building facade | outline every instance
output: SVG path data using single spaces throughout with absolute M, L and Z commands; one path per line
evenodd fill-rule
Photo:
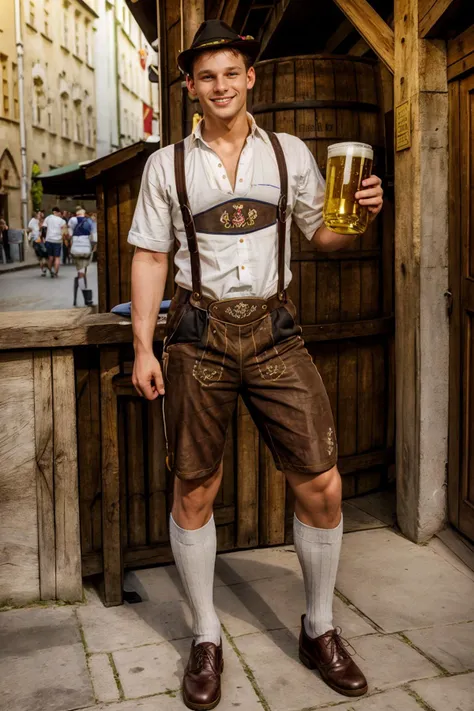
M 8 223 L 15 227 L 21 227 L 20 168 L 21 163 L 20 146 L 17 53 L 15 41 L 14 1 L 10 0 L 1 4 L 0 11 L 0 83 L 1 87 L 0 104 L 0 215 L 6 219 Z
M 158 89 L 156 84 L 151 84 L 148 78 L 148 67 L 154 60 L 154 52 L 130 12 L 124 0 L 98 0 L 99 4 L 96 36 L 95 40 L 96 54 L 97 110 L 97 156 L 101 157 L 116 149 L 147 137 L 152 131 L 151 127 L 158 105 Z
M 29 188 L 34 164 L 42 173 L 58 167 L 93 159 L 147 136 L 151 131 L 152 107 L 158 107 L 158 89 L 148 81 L 148 67 L 154 54 L 123 0 L 16 0 L 21 3 L 21 32 L 24 50 L 24 88 L 27 170 Z M 20 142 L 18 64 L 15 36 L 15 0 L 1 0 L 0 12 L 0 72 L 2 93 L 0 97 L 0 209 L 12 227 L 21 227 L 20 182 Z

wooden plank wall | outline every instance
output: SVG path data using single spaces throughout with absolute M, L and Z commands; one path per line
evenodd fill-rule
M 32 601 L 57 599 L 72 602 L 82 599 L 81 557 L 79 535 L 79 520 L 74 369 L 72 349 L 13 351 L 0 353 L 0 432 L 0 538 L 2 543 L 0 557 L 0 601 L 18 604 Z

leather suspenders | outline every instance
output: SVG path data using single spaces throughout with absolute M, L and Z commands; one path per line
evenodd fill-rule
M 202 296 L 200 263 L 196 229 L 190 206 L 186 187 L 185 168 L 184 140 L 175 144 L 174 153 L 175 176 L 177 193 L 190 253 L 193 297 L 197 302 Z M 275 133 L 267 131 L 274 150 L 279 172 L 280 182 L 280 195 L 277 208 L 278 260 L 278 289 L 277 296 L 280 301 L 286 301 L 286 296 L 284 287 L 285 265 L 286 220 L 287 216 L 288 186 L 288 176 L 286 162 L 281 145 Z
M 175 144 L 174 151 L 174 158 L 175 176 L 178 198 L 185 229 L 190 254 L 193 298 L 200 301 L 202 295 L 201 286 L 201 271 L 196 230 L 193 216 L 191 211 L 186 187 L 185 168 L 184 141 L 181 141 Z

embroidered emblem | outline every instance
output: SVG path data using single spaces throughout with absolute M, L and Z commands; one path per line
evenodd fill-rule
M 234 306 L 230 307 L 230 306 L 224 311 L 234 318 L 239 319 L 245 318 L 252 314 L 253 312 L 257 310 L 257 306 L 248 304 L 244 302 L 240 302 Z
M 224 225 L 226 229 L 236 228 L 239 229 L 246 227 L 254 227 L 258 214 L 257 210 L 250 207 L 245 218 L 242 204 L 237 204 L 233 206 L 235 212 L 230 216 L 226 209 L 220 217 L 220 222 Z
M 327 448 L 329 456 L 333 454 L 334 448 L 334 433 L 332 428 L 330 427 L 327 434 L 326 439 Z
M 195 362 L 193 370 L 193 376 L 203 386 L 207 387 L 220 380 L 222 376 L 223 371 L 222 367 L 215 368 L 203 366 L 200 362 Z

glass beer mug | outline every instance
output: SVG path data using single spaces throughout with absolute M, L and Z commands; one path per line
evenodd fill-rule
M 323 210 L 323 217 L 325 225 L 332 231 L 340 234 L 355 235 L 362 234 L 367 228 L 369 216 L 368 207 L 359 205 L 355 197 L 355 193 L 362 188 L 362 181 L 370 176 L 372 172 L 373 156 L 373 148 L 368 144 L 353 142 L 344 142 L 329 146 L 327 167 L 325 200 Z

